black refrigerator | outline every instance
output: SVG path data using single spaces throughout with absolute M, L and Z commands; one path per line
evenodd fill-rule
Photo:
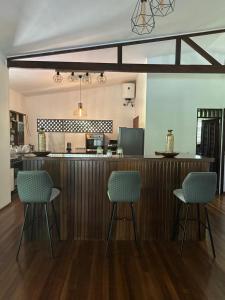
M 122 147 L 124 156 L 125 155 L 143 155 L 144 153 L 144 129 L 142 128 L 133 128 L 119 127 L 118 140 L 118 146 Z

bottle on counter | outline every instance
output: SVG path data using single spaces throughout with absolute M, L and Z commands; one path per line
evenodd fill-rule
M 119 146 L 118 148 L 117 146 L 117 150 L 116 153 L 119 157 L 123 157 L 123 148 Z
M 41 152 L 45 152 L 46 150 L 46 135 L 43 127 L 41 128 L 40 129 L 38 133 L 38 151 Z
M 169 153 L 173 153 L 174 151 L 174 139 L 173 130 L 168 130 L 168 132 L 166 136 L 166 147 L 165 151 Z
M 100 146 L 98 146 L 96 150 L 96 152 L 98 155 L 102 155 L 103 153 L 103 148 Z
M 67 148 L 66 149 L 67 153 L 71 153 L 72 149 L 72 145 L 71 142 L 67 142 Z
M 107 157 L 112 157 L 112 153 L 111 149 L 108 149 L 106 155 L 107 153 Z

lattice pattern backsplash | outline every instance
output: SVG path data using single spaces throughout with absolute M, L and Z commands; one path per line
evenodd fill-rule
M 40 128 L 44 128 L 46 133 L 47 132 L 59 132 L 78 133 L 112 133 L 113 129 L 113 121 L 111 120 L 84 120 L 62 119 L 37 119 L 37 131 L 41 130 L 40 129 Z

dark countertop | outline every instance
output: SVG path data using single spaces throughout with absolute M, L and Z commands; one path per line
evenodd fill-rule
M 180 154 L 174 158 L 166 158 L 162 156 L 158 155 L 142 156 L 127 156 L 119 157 L 118 155 L 114 155 L 110 157 L 106 155 L 88 154 L 72 154 L 74 153 L 68 154 L 69 153 L 62 154 L 56 153 L 52 153 L 48 156 L 44 157 L 39 157 L 35 156 L 31 157 L 24 156 L 22 160 L 47 160 L 58 159 L 79 160 L 104 160 L 102 159 L 109 160 L 159 160 L 166 161 L 164 160 L 188 161 L 199 160 L 207 162 L 213 162 L 214 158 L 203 157 L 198 155 L 194 155 Z

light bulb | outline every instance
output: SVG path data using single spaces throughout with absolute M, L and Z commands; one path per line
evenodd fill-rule
M 63 79 L 63 78 L 59 71 L 57 71 L 55 75 L 53 77 L 54 82 L 58 83 L 62 83 Z
M 142 26 L 146 24 L 146 0 L 142 0 L 141 3 L 141 8 L 140 17 L 138 21 L 138 25 Z
M 79 113 L 80 118 L 82 115 L 82 103 L 78 103 Z

